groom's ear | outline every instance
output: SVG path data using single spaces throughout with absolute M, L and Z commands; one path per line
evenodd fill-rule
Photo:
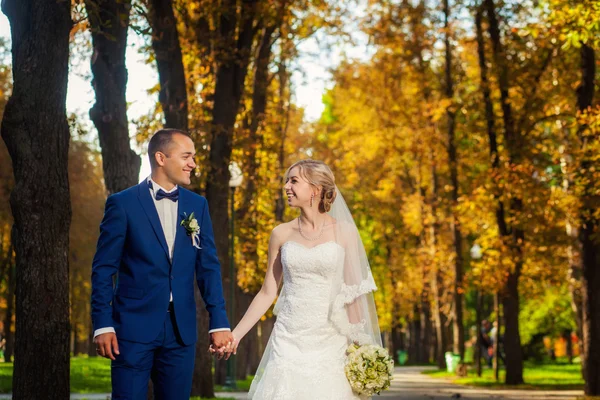
M 166 158 L 166 155 L 163 153 L 159 151 L 158 151 L 154 154 L 155 160 L 155 165 L 158 166 L 164 166 Z

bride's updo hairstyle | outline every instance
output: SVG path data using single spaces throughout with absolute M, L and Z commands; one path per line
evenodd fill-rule
M 296 162 L 288 168 L 285 174 L 285 180 L 287 181 L 290 171 L 297 166 L 301 175 L 307 181 L 315 188 L 321 188 L 321 197 L 319 203 L 319 210 L 322 212 L 329 212 L 336 197 L 336 189 L 334 176 L 331 170 L 324 162 L 308 159 Z

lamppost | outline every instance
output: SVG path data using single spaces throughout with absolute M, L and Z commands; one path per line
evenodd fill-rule
M 243 179 L 242 171 L 237 163 L 234 161 L 229 164 L 230 180 L 229 179 L 230 197 L 230 206 L 231 210 L 230 225 L 230 253 L 229 257 L 230 261 L 229 269 L 230 285 L 229 301 L 230 307 L 230 318 L 232 322 L 235 320 L 235 285 L 236 281 L 235 270 L 235 253 L 234 249 L 235 243 L 234 226 L 235 212 L 234 201 L 235 191 L 237 187 L 241 186 Z M 227 361 L 227 374 L 225 382 L 225 387 L 231 389 L 236 389 L 236 385 L 235 358 L 231 357 Z
M 470 250 L 470 254 L 472 259 L 477 260 L 481 259 L 482 255 L 482 250 L 479 244 L 474 244 Z
M 481 337 L 480 330 L 481 332 L 482 314 L 482 308 L 483 296 L 480 288 L 477 289 L 476 318 L 476 348 L 475 350 L 476 368 L 478 376 L 481 376 L 482 371 L 481 368 L 482 346 Z M 482 256 L 482 249 L 478 244 L 474 244 L 470 250 L 470 255 L 472 260 L 478 261 Z

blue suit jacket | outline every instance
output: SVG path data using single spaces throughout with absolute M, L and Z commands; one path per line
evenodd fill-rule
M 196 310 L 194 295 L 194 273 L 203 299 L 210 317 L 209 329 L 229 328 L 225 307 L 219 262 L 216 253 L 213 232 L 206 199 L 181 187 L 178 203 L 178 222 L 172 260 L 169 259 L 167 242 L 146 180 L 138 185 L 111 196 L 107 199 L 104 217 L 100 227 L 100 234 L 92 268 L 92 317 L 94 330 L 114 326 L 117 338 L 142 343 L 148 343 L 155 339 L 162 329 L 172 292 L 177 326 L 184 344 L 188 345 L 197 341 Z M 195 248 L 184 227 L 180 225 L 184 212 L 190 215 L 193 211 L 200 227 L 200 249 Z M 116 274 L 116 287 L 112 282 Z

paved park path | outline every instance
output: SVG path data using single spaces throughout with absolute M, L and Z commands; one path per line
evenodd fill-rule
M 405 400 L 437 400 L 458 398 L 462 400 L 488 400 L 492 399 L 513 400 L 574 400 L 579 396 L 583 396 L 583 392 L 575 390 L 563 391 L 499 390 L 463 386 L 454 384 L 442 379 L 436 379 L 422 373 L 422 371 L 433 368 L 429 367 L 398 367 L 390 390 L 380 396 L 375 396 L 373 400 L 379 398 Z
M 473 400 L 573 400 L 583 396 L 582 391 L 572 390 L 562 391 L 502 390 L 497 390 L 456 385 L 442 379 L 436 379 L 422 373 L 422 371 L 435 368 L 429 367 L 397 367 L 391 389 L 380 396 L 375 396 L 372 400 L 389 400 L 393 399 L 402 400 L 437 400 L 450 399 Z M 106 400 L 110 398 L 109 394 L 78 394 L 71 396 L 71 399 Z M 217 397 L 226 397 L 240 399 L 246 399 L 246 393 L 218 393 Z M 10 394 L 0 395 L 0 399 L 11 399 Z M 294 400 L 292 399 L 280 399 L 284 400 Z

